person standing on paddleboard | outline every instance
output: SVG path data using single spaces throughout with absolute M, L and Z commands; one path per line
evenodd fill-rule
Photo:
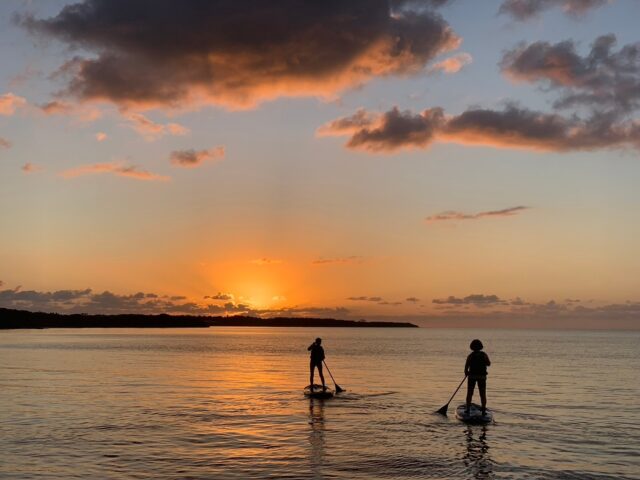
M 314 378 L 314 369 L 317 367 L 320 378 L 322 382 L 323 391 L 327 390 L 323 373 L 323 362 L 325 358 L 324 350 L 320 343 L 322 342 L 321 338 L 316 338 L 315 342 L 308 347 L 308 351 L 311 351 L 310 358 L 310 387 L 313 392 Z
M 469 413 L 470 408 L 476 383 L 480 394 L 482 407 L 482 415 L 486 414 L 486 390 L 487 368 L 492 364 L 488 356 L 483 350 L 483 345 L 480 340 L 474 339 L 469 346 L 473 353 L 468 355 L 465 365 L 464 372 L 468 379 L 468 385 L 466 401 L 466 413 Z

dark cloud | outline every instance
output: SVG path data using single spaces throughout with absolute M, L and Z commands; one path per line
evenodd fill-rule
M 61 73 L 72 76 L 65 92 L 85 100 L 108 100 L 123 106 L 175 106 L 190 102 L 216 104 L 237 108 L 250 107 L 261 101 L 279 97 L 308 95 L 331 96 L 346 88 L 358 86 L 377 76 L 414 74 L 422 70 L 436 55 L 457 47 L 460 41 L 445 21 L 430 9 L 410 9 L 410 4 L 425 2 L 396 2 L 393 9 L 388 0 L 285 0 L 266 2 L 262 0 L 134 0 L 130 1 L 86 0 L 66 6 L 55 16 L 44 20 L 25 15 L 17 21 L 34 33 L 54 38 L 95 55 L 90 57 L 76 57 L 61 68 Z M 427 3 L 434 6 L 445 2 L 433 0 Z
M 547 88 L 561 90 L 561 98 L 555 102 L 555 107 L 564 108 L 584 106 L 621 114 L 633 111 L 640 107 L 640 43 L 628 44 L 615 51 L 616 37 L 612 34 L 598 37 L 592 45 L 589 53 L 582 57 L 576 50 L 576 45 L 571 40 L 558 43 L 536 42 L 528 45 L 524 44 L 507 52 L 500 63 L 503 73 L 518 81 L 539 82 Z
M 130 295 L 122 295 L 107 291 L 96 293 L 90 289 L 78 290 L 61 290 L 50 292 L 44 292 L 32 290 L 24 290 L 18 288 L 0 290 L 0 307 L 63 313 L 118 314 L 157 314 L 161 313 L 203 315 L 230 315 L 241 314 L 262 317 L 293 316 L 322 316 L 334 318 L 343 318 L 349 316 L 349 310 L 343 307 L 328 308 L 322 307 L 293 307 L 278 309 L 256 309 L 248 304 L 235 303 L 231 294 L 220 293 L 203 298 L 225 303 L 199 303 L 188 301 L 187 297 L 181 295 L 163 296 L 153 293 L 138 292 Z M 371 297 L 375 302 L 380 297 Z M 5 286 L 0 280 L 0 287 Z
M 610 2 L 610 0 L 504 0 L 499 9 L 499 13 L 508 15 L 516 20 L 523 21 L 530 19 L 537 16 L 544 11 L 553 8 L 562 8 L 563 11 L 572 16 L 581 16 L 590 10 L 604 5 Z
M 225 301 L 233 300 L 234 296 L 231 294 L 223 293 L 219 292 L 215 295 L 210 296 L 206 296 L 203 298 L 207 299 Z
M 439 305 L 471 305 L 479 307 L 484 307 L 504 304 L 506 302 L 495 295 L 474 294 L 461 298 L 452 296 L 442 299 L 433 299 L 432 303 Z
M 445 122 L 443 110 L 439 108 L 429 109 L 417 114 L 410 111 L 400 111 L 396 106 L 391 110 L 380 115 L 373 114 L 360 110 L 350 117 L 344 117 L 330 122 L 319 128 L 317 132 L 319 136 L 342 135 L 351 135 L 347 144 L 348 148 L 365 150 L 372 152 L 388 152 L 402 148 L 424 148 L 432 142 L 435 134 Z
M 501 148 L 517 148 L 547 151 L 588 151 L 610 148 L 640 148 L 640 122 L 620 120 L 613 114 L 594 115 L 585 121 L 575 116 L 567 117 L 551 113 L 545 113 L 509 105 L 502 110 L 474 109 L 468 110 L 457 116 L 446 116 L 440 108 L 428 109 L 421 113 L 399 112 L 397 107 L 386 113 L 376 114 L 360 111 L 351 117 L 344 117 L 328 123 L 318 129 L 318 135 L 350 136 L 346 147 L 376 153 L 388 153 L 402 149 L 425 148 L 435 141 L 449 142 L 470 145 L 480 145 Z
M 512 216 L 518 215 L 521 212 L 530 208 L 525 206 L 517 206 L 498 210 L 486 211 L 471 214 L 454 211 L 447 211 L 427 217 L 425 220 L 430 223 L 446 221 L 475 220 L 485 218 L 490 218 Z
M 222 146 L 218 146 L 213 148 L 205 150 L 194 150 L 194 149 L 174 151 L 170 153 L 170 162 L 175 166 L 191 168 L 201 166 L 203 163 L 213 161 L 224 158 L 225 152 L 225 148 Z
M 353 297 L 348 297 L 347 300 L 352 301 L 359 301 L 378 302 L 382 302 L 383 298 L 379 296 L 351 296 Z
M 404 300 L 407 302 L 416 303 L 420 301 L 420 299 L 415 297 L 409 297 Z

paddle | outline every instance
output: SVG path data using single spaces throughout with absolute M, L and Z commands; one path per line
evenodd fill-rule
M 440 408 L 436 413 L 438 413 L 446 416 L 447 414 L 448 407 L 450 403 L 453 399 L 459 390 L 466 379 L 468 375 L 465 375 L 465 376 L 447 403 L 447 404 Z
M 325 361 L 323 359 L 323 362 L 327 370 L 333 381 L 336 391 L 336 393 L 340 393 L 345 391 L 347 390 L 342 389 L 336 382 L 327 365 Z

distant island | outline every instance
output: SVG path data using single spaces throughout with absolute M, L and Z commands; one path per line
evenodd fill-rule
M 359 320 L 342 320 L 326 318 L 281 317 L 263 318 L 244 316 L 200 316 L 159 314 L 155 315 L 133 314 L 104 315 L 98 314 L 65 314 L 38 312 L 0 308 L 0 329 L 87 328 L 199 328 L 237 326 L 242 327 L 335 327 L 358 328 L 420 328 L 416 325 L 404 322 L 386 322 Z

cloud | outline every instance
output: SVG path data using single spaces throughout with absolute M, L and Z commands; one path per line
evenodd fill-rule
M 282 260 L 278 259 L 262 258 L 257 258 L 259 259 L 254 259 L 250 261 L 250 263 L 261 266 L 274 265 L 283 263 Z
M 36 105 L 36 108 L 42 113 L 47 116 L 56 115 L 74 116 L 79 120 L 83 122 L 93 122 L 102 116 L 102 111 L 94 106 L 73 104 L 57 100 L 54 100 L 40 105 Z
M 350 256 L 346 257 L 325 258 L 321 258 L 311 261 L 312 265 L 320 265 L 339 264 L 356 263 L 360 263 L 364 261 L 364 257 L 360 256 Z
M 460 53 L 436 63 L 431 67 L 430 66 L 430 71 L 435 72 L 439 71 L 445 73 L 449 74 L 456 73 L 464 67 L 472 62 L 472 56 L 467 53 Z
M 640 43 L 628 44 L 615 51 L 616 39 L 615 35 L 611 34 L 598 37 L 591 46 L 590 52 L 584 56 L 577 54 L 575 43 L 569 40 L 553 44 L 546 42 L 535 42 L 529 45 L 523 44 L 505 53 L 500 64 L 503 72 L 509 77 L 517 81 L 540 83 L 547 89 L 561 90 L 562 96 L 553 104 L 557 108 L 564 108 L 585 106 L 622 114 L 634 111 L 640 107 Z
M 347 300 L 352 301 L 358 301 L 377 302 L 375 303 L 384 301 L 382 297 L 378 296 L 351 296 L 353 297 L 348 297 Z
M 352 116 L 338 119 L 321 126 L 317 132 L 319 136 L 350 136 L 345 147 L 372 153 L 390 153 L 403 149 L 425 149 L 435 141 L 500 148 L 514 148 L 541 151 L 589 151 L 614 148 L 627 148 L 640 149 L 640 122 L 632 120 L 618 120 L 616 116 L 603 114 L 583 120 L 575 116 L 567 117 L 556 114 L 535 111 L 510 105 L 501 110 L 481 109 L 470 109 L 457 116 L 446 116 L 441 108 L 431 108 L 419 113 L 408 111 L 400 112 L 396 107 L 385 113 L 371 113 L 361 110 Z
M 440 130 L 445 121 L 444 113 L 441 108 L 428 109 L 419 114 L 415 114 L 407 110 L 402 112 L 395 106 L 391 111 L 380 114 L 369 113 L 361 109 L 352 116 L 340 118 L 330 122 L 320 127 L 317 132 L 319 136 L 342 135 L 351 135 L 347 144 L 347 148 L 376 152 L 389 152 L 402 148 L 424 148 L 432 142 L 436 133 Z
M 409 297 L 405 299 L 406 302 L 415 303 L 419 302 L 420 300 L 419 298 L 413 297 Z
M 223 293 L 219 292 L 215 295 L 209 296 L 204 296 L 205 299 L 217 300 L 222 301 L 233 301 L 234 299 L 234 295 L 229 293 Z
M 528 209 L 531 207 L 521 206 L 517 206 L 498 210 L 488 211 L 484 211 L 472 214 L 454 211 L 447 211 L 426 217 L 425 221 L 432 223 L 444 221 L 478 220 L 476 219 L 513 216 L 517 215 L 523 211 Z
M 566 13 L 573 16 L 578 17 L 585 14 L 589 10 L 602 6 L 610 2 L 610 0 L 504 0 L 499 9 L 499 13 L 508 15 L 516 20 L 523 21 L 536 17 L 544 11 L 553 8 L 561 8 Z
M 17 22 L 35 34 L 53 38 L 95 54 L 90 57 L 76 56 L 60 69 L 70 77 L 65 92 L 83 100 L 107 100 L 122 106 L 151 107 L 176 107 L 191 103 L 220 105 L 230 108 L 250 108 L 263 101 L 281 97 L 318 96 L 330 98 L 342 90 L 359 86 L 376 77 L 413 75 L 422 71 L 434 57 L 458 47 L 460 40 L 441 17 L 429 9 L 399 8 L 408 2 L 395 2 L 392 9 L 388 0 L 358 0 L 325 2 L 290 0 L 267 2 L 260 0 L 221 0 L 204 2 L 197 0 L 141 0 L 134 2 L 115 2 L 108 0 L 87 0 L 66 6 L 53 18 L 40 19 L 27 15 L 18 18 Z M 432 0 L 429 5 L 445 3 Z
M 26 99 L 9 92 L 5 94 L 0 95 L 0 115 L 6 116 L 10 116 L 14 114 L 18 109 L 27 105 Z
M 43 170 L 42 167 L 33 164 L 29 162 L 26 162 L 21 168 L 21 169 L 25 174 L 29 174 L 36 173 Z
M 95 137 L 96 141 L 101 142 L 105 141 L 108 137 L 109 136 L 105 133 L 103 132 L 99 132 L 95 134 Z
M 223 159 L 225 155 L 225 146 L 218 146 L 207 150 L 199 150 L 197 151 L 193 149 L 174 151 L 170 153 L 170 161 L 173 165 L 181 167 L 192 168 L 200 166 L 206 162 L 210 162 Z
M 109 162 L 107 163 L 100 163 L 88 165 L 84 165 L 61 172 L 59 175 L 64 178 L 75 178 L 80 176 L 96 174 L 112 174 L 118 176 L 126 177 L 138 180 L 151 181 L 167 181 L 171 178 L 139 169 L 136 165 L 126 165 L 120 162 Z
M 155 293 L 138 292 L 133 294 L 119 294 L 109 291 L 95 292 L 91 289 L 77 290 L 60 290 L 49 292 L 30 290 L 22 290 L 18 288 L 0 290 L 0 307 L 23 309 L 38 311 L 66 313 L 113 314 L 158 314 L 162 313 L 200 315 L 235 315 L 240 314 L 266 318 L 282 316 L 317 316 L 337 318 L 348 316 L 349 310 L 343 307 L 313 307 L 299 306 L 276 309 L 255 309 L 247 304 L 235 303 L 232 298 L 222 304 L 216 303 L 198 303 L 188 300 L 184 295 L 161 296 Z M 208 298 L 218 301 L 224 299 L 225 294 L 218 294 Z M 5 285 L 0 281 L 0 287 Z
M 126 112 L 122 114 L 129 121 L 128 125 L 142 136 L 149 141 L 153 141 L 165 135 L 182 136 L 189 133 L 189 129 L 179 124 L 175 123 L 162 124 L 154 122 L 142 114 L 134 112 Z
M 10 141 L 2 137 L 0 137 L 0 148 L 4 148 L 7 149 L 11 148 L 12 144 Z
M 472 305 L 478 307 L 482 307 L 505 304 L 505 301 L 501 299 L 496 295 L 473 294 L 462 298 L 452 296 L 442 299 L 433 299 L 431 303 L 439 305 Z

